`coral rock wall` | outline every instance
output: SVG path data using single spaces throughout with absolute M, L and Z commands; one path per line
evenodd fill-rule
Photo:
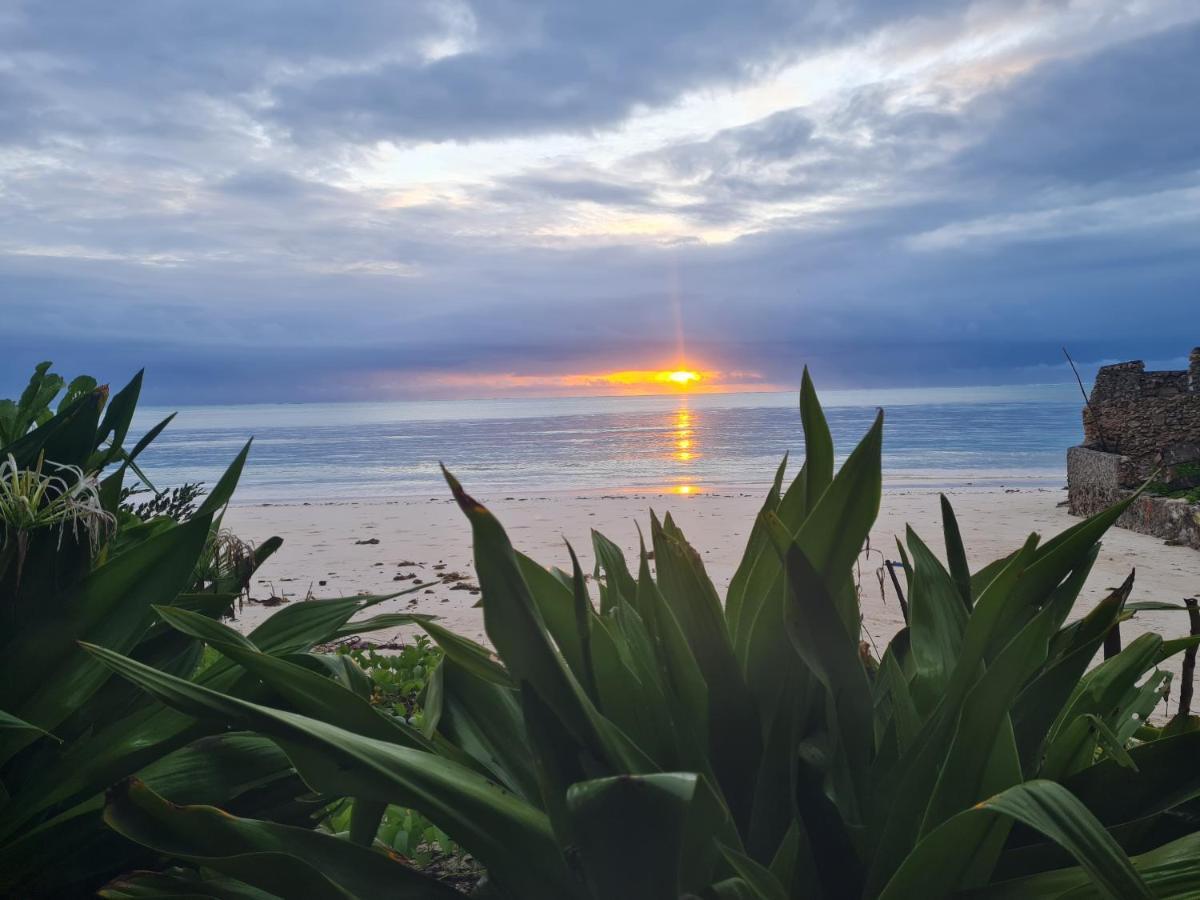
M 1068 505 L 1073 515 L 1089 516 L 1129 496 L 1131 492 L 1152 477 L 1159 492 L 1183 492 L 1200 485 L 1200 347 L 1191 352 L 1188 370 L 1148 372 L 1140 360 L 1100 368 L 1083 416 L 1085 443 L 1068 451 Z M 1200 549 L 1200 502 L 1146 493 L 1118 520 L 1118 525 Z

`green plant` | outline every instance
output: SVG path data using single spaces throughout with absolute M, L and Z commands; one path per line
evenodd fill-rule
M 882 415 L 836 475 L 829 431 L 806 372 L 800 403 L 808 459 L 785 490 L 781 464 L 723 602 L 672 517 L 651 518 L 651 547 L 631 570 L 616 545 L 594 533 L 600 591 L 593 599 L 572 550 L 570 571 L 547 570 L 514 550 L 498 520 L 446 476 L 472 527 L 486 630 L 495 653 L 427 620 L 418 621 L 445 653 L 426 690 L 421 730 L 371 707 L 364 697 L 258 651 L 230 629 L 180 609 L 165 616 L 173 627 L 204 640 L 288 699 L 285 710 L 197 685 L 110 650 L 91 648 L 96 657 L 173 708 L 267 736 L 286 752 L 313 790 L 352 799 L 348 838 L 287 832 L 249 818 L 216 821 L 212 809 L 169 806 L 141 783 L 127 781 L 110 794 L 104 815 L 120 834 L 191 862 L 194 868 L 123 881 L 106 895 L 124 898 L 152 885 L 201 886 L 205 871 L 281 897 L 301 881 L 311 896 L 447 896 L 444 886 L 371 848 L 388 803 L 418 810 L 477 857 L 488 869 L 481 896 L 537 899 L 942 897 L 970 891 L 989 897 L 1169 896 L 1200 889 L 1199 729 L 1162 737 L 1144 725 L 1169 678 L 1156 665 L 1197 641 L 1144 635 L 1098 666 L 1088 669 L 1106 635 L 1125 615 L 1132 578 L 1080 619 L 1066 621 L 1120 505 L 1043 543 L 1035 534 L 1012 555 L 971 573 L 951 507 L 943 498 L 945 565 L 911 529 L 901 550 L 909 580 L 910 620 L 877 661 L 863 658 L 853 565 L 879 509 Z M 195 826 L 222 821 L 221 834 Z
M 1191 503 L 1200 502 L 1200 487 L 1174 489 L 1171 485 L 1161 482 L 1151 482 L 1145 487 L 1145 492 L 1154 496 L 1159 496 L 1171 499 L 1183 499 Z
M 1200 461 L 1196 462 L 1182 463 L 1174 466 L 1174 471 L 1177 478 L 1192 480 L 1200 480 Z
M 375 845 L 398 854 L 418 870 L 461 889 L 473 887 L 482 878 L 482 870 L 472 857 L 426 817 L 414 809 L 389 805 L 381 816 L 375 838 Z M 353 816 L 353 802 L 346 801 L 334 809 L 324 824 L 331 832 L 348 839 Z
M 37 365 L 29 383 L 18 400 L 5 399 L 0 401 L 0 446 L 8 445 L 24 435 L 32 428 L 43 424 L 53 417 L 50 405 L 65 385 L 65 381 L 59 375 L 49 372 L 51 363 L 47 361 Z M 80 376 L 71 382 L 57 407 L 61 411 L 81 397 L 97 389 L 96 380 L 89 376 Z
M 384 708 L 414 724 L 420 724 L 420 712 L 419 698 L 431 674 L 442 658 L 442 653 L 426 635 L 418 635 L 410 642 L 403 644 L 397 651 L 385 653 L 370 647 L 339 646 L 337 652 L 350 658 L 368 675 L 372 683 L 372 704 Z
M 68 525 L 77 539 L 81 527 L 93 551 L 116 526 L 116 517 L 102 506 L 96 480 L 74 466 L 50 463 L 60 474 L 44 474 L 45 460 L 39 459 L 34 469 L 22 469 L 11 455 L 0 464 L 0 521 L 3 525 L 6 544 L 14 543 L 18 566 L 22 562 L 27 543 L 31 535 L 40 531 L 57 531 L 60 538 Z
M 336 653 L 350 657 L 371 680 L 370 704 L 417 726 L 421 724 L 421 699 L 431 675 L 441 661 L 442 653 L 426 635 L 418 635 L 410 641 L 384 652 L 371 645 L 341 644 Z M 375 838 L 379 844 L 399 854 L 420 870 L 461 888 L 472 886 L 480 879 L 481 871 L 477 863 L 443 831 L 415 809 L 389 805 L 382 815 Z M 354 804 L 346 800 L 335 807 L 323 824 L 335 834 L 349 834 Z
M 162 516 L 181 522 L 193 516 L 204 493 L 202 482 L 189 482 L 179 486 L 159 492 L 139 484 L 123 488 L 120 495 L 120 507 L 122 511 L 141 519 L 146 519 Z M 146 494 L 153 494 L 149 499 L 139 501 L 135 499 Z
M 200 668 L 203 641 L 167 626 L 161 610 L 185 611 L 211 622 L 230 608 L 246 569 L 260 563 L 279 542 L 267 542 L 237 570 L 205 558 L 220 556 L 219 512 L 232 493 L 249 447 L 241 452 L 213 490 L 184 522 L 117 513 L 122 479 L 169 420 L 159 424 L 127 451 L 124 445 L 141 386 L 142 374 L 113 396 L 91 378 L 75 379 L 55 414 L 48 410 L 63 382 L 42 365 L 19 403 L 0 403 L 4 441 L 0 449 L 0 681 L 0 896 L 85 896 L 116 873 L 160 858 L 103 825 L 104 790 L 117 780 L 134 774 L 161 794 L 179 803 L 215 803 L 271 822 L 313 826 L 327 803 L 304 787 L 285 755 L 270 741 L 180 713 L 150 700 L 78 647 L 81 641 L 110 648 L 200 685 L 269 702 L 275 696 L 224 657 Z M 343 636 L 349 618 L 375 601 L 359 597 L 319 604 L 299 604 L 272 617 L 249 637 L 261 651 L 322 666 L 310 647 Z M 350 667 L 335 661 L 324 670 L 352 684 Z

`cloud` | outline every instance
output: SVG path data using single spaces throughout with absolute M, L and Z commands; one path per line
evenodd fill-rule
M 841 383 L 1029 378 L 1069 343 L 1081 359 L 1178 354 L 1165 323 L 1190 321 L 1200 269 L 1200 130 L 1192 99 L 1200 86 L 1200 23 L 1188 4 L 1159 0 L 1132 13 L 1115 1 L 1089 15 L 1068 4 L 850 3 L 823 17 L 789 3 L 672 5 L 497 3 L 366 4 L 332 14 L 327 4 L 207 4 L 194 24 L 148 3 L 102 12 L 90 5 L 27 4 L 0 25 L 0 45 L 17 63 L 0 69 L 0 358 L 3 383 L 17 382 L 29 361 L 62 352 L 81 367 L 154 363 L 171 389 L 196 398 L 367 395 L 372 385 L 419 392 L 448 374 L 554 380 L 566 373 L 659 368 L 676 355 L 678 330 L 703 369 L 758 372 L 767 383 L 788 383 L 807 359 Z
M 640 108 L 665 105 L 682 94 L 716 84 L 742 83 L 795 58 L 801 52 L 894 21 L 937 10 L 943 3 L 851 3 L 834 12 L 806 2 L 762 0 L 731 4 L 717 0 L 673 0 L 651 4 L 622 0 L 597 4 L 545 1 L 520 4 L 518 15 L 505 3 L 499 16 L 482 4 L 469 8 L 474 46 L 431 61 L 406 59 L 281 85 L 271 93 L 270 116 L 300 140 L 335 133 L 364 141 L 387 140 L 402 143 L 508 137 L 533 133 L 589 132 L 619 123 Z
M 981 98 L 973 112 L 979 137 L 973 149 L 958 161 L 963 169 L 981 178 L 1013 178 L 1035 187 L 1040 182 L 1062 182 L 1087 186 L 1120 180 L 1124 190 L 1147 182 L 1195 175 L 1200 157 L 1200 117 L 1193 113 L 1200 86 L 1200 28 L 1193 25 L 1151 35 L 1084 58 L 1051 62 L 1020 79 L 1006 91 Z

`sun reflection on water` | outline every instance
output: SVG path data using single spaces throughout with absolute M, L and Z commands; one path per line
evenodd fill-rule
M 673 445 L 671 457 L 684 468 L 689 467 L 700 455 L 697 449 L 693 414 L 685 402 L 673 413 L 669 425 L 669 438 Z M 675 494 L 685 495 L 699 493 L 699 488 L 693 484 L 686 483 L 686 472 L 680 472 L 677 477 L 678 481 L 672 489 Z

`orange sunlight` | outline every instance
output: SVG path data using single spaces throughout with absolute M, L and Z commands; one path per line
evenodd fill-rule
M 692 371 L 682 370 L 680 371 L 673 371 L 659 374 L 665 374 L 666 380 L 678 384 L 682 386 L 686 386 L 693 382 L 699 381 L 701 377 L 699 373 Z
M 777 389 L 776 385 L 768 384 L 759 373 L 740 371 L 723 371 L 684 367 L 677 364 L 678 368 L 660 369 L 638 369 L 562 374 L 476 373 L 429 373 L 417 376 L 405 374 L 404 383 L 410 390 L 415 382 L 428 388 L 445 390 L 459 394 L 482 392 L 489 394 L 503 393 L 559 396 L 726 393 L 745 390 Z M 393 376 L 381 374 L 381 381 Z
M 720 373 L 708 371 L 682 370 L 625 370 L 607 373 L 585 374 L 564 376 L 563 381 L 566 385 L 591 387 L 602 386 L 616 386 L 628 388 L 641 389 L 660 387 L 685 390 L 708 380 L 717 378 Z

